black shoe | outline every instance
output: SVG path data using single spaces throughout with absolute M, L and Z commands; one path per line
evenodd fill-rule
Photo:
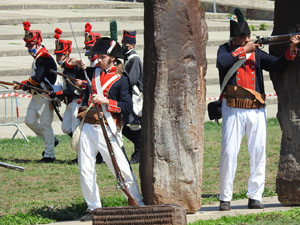
M 264 209 L 264 205 L 258 200 L 252 199 L 249 198 L 248 203 L 248 209 Z
M 131 158 L 129 162 L 131 163 L 129 164 L 135 164 L 140 162 L 141 161 L 137 158 Z
M 55 161 L 55 156 L 54 158 L 48 157 L 43 157 L 42 159 L 37 162 L 42 163 L 51 163 Z
M 220 211 L 230 211 L 231 210 L 230 205 L 230 201 L 220 201 L 219 210 Z
M 76 158 L 72 160 L 68 163 L 71 164 L 77 164 L 78 162 L 78 158 Z
M 59 144 L 59 140 L 55 137 L 54 143 L 54 147 L 55 147 Z
M 91 211 L 89 212 L 85 215 L 81 217 L 80 221 L 92 221 L 92 215 Z
M 102 155 L 99 153 L 98 153 L 96 157 L 96 164 L 100 164 L 104 162 L 103 159 Z

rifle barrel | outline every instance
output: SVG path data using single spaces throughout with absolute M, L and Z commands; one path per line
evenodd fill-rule
M 25 168 L 24 167 L 16 166 L 11 164 L 0 162 L 0 166 L 3 167 L 4 167 L 8 169 L 12 169 L 17 170 L 23 172 L 24 172 Z
M 30 89 L 33 89 L 37 91 L 43 93 L 48 94 L 52 93 L 50 91 L 35 87 L 35 86 L 25 84 L 15 81 L 13 81 L 13 83 L 26 87 Z
M 1 84 L 13 86 L 15 84 L 13 83 L 4 81 L 0 81 L 0 85 Z
M 50 72 L 54 73 L 69 79 L 72 81 L 76 82 L 77 80 L 77 79 L 73 77 L 60 72 L 56 71 L 52 69 L 50 69 Z

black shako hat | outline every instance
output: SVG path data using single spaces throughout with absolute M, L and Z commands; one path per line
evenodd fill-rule
M 92 49 L 88 55 L 100 54 L 104 54 L 116 57 L 116 58 L 120 58 L 124 59 L 125 58 L 121 47 L 119 43 L 110 38 L 106 37 L 104 37 L 99 39 L 98 38 Z
M 251 34 L 251 32 L 249 28 L 248 23 L 245 21 L 239 22 L 233 21 L 235 20 L 230 20 L 230 37 L 233 37 L 243 35 L 247 35 Z

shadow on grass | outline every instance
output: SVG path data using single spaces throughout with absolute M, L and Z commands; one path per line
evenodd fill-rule
M 72 203 L 71 206 L 62 207 L 50 206 L 44 206 L 39 208 L 35 208 L 31 209 L 29 213 L 32 215 L 38 215 L 44 218 L 47 218 L 53 220 L 59 221 L 72 220 L 77 220 L 86 214 L 87 204 L 84 202 L 78 202 L 76 203 Z M 101 198 L 101 201 L 102 207 L 111 207 L 124 206 L 128 206 L 128 204 L 124 196 L 106 196 L 108 197 Z
M 0 157 L 0 161 L 3 161 L 15 163 L 43 163 L 44 165 L 44 162 L 39 162 L 39 160 L 22 159 L 14 159 L 8 158 L 10 159 L 6 158 Z M 71 164 L 71 160 L 56 160 L 52 163 L 57 164 L 69 164 L 67 165 Z
M 72 205 L 64 208 L 57 207 L 51 206 L 44 206 L 40 208 L 35 208 L 31 209 L 30 214 L 35 215 L 39 215 L 43 217 L 44 218 L 46 218 L 58 221 L 71 220 L 76 220 L 78 219 L 86 213 L 87 206 L 85 202 L 81 203 L 77 203 L 77 204 L 72 203 Z

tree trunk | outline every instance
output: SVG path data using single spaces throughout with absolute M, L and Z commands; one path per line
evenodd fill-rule
M 298 55 L 295 60 L 288 67 L 283 74 L 278 72 L 271 73 L 271 78 L 278 97 L 278 112 L 277 117 L 283 133 L 282 134 L 280 158 L 276 183 L 276 190 L 280 202 L 285 206 L 292 205 L 300 205 L 300 133 L 300 88 L 300 60 Z M 295 32 L 299 32 L 297 28 L 297 24 L 300 24 L 300 1 L 294 0 L 291 1 L 277 0 L 275 2 L 275 14 L 273 35 L 285 34 Z M 288 46 L 286 45 L 270 46 L 270 53 L 276 55 L 282 54 Z
M 198 0 L 145 0 L 144 29 L 144 41 L 145 45 L 144 54 L 144 103 L 142 123 L 142 132 L 143 148 L 140 169 L 142 190 L 145 204 L 159 204 L 172 203 L 184 206 L 188 211 L 193 212 L 200 209 L 201 205 L 202 161 L 202 157 L 204 142 L 204 117 L 206 105 L 205 100 L 205 77 L 207 63 L 206 58 L 207 28 L 205 20 L 205 14 Z

